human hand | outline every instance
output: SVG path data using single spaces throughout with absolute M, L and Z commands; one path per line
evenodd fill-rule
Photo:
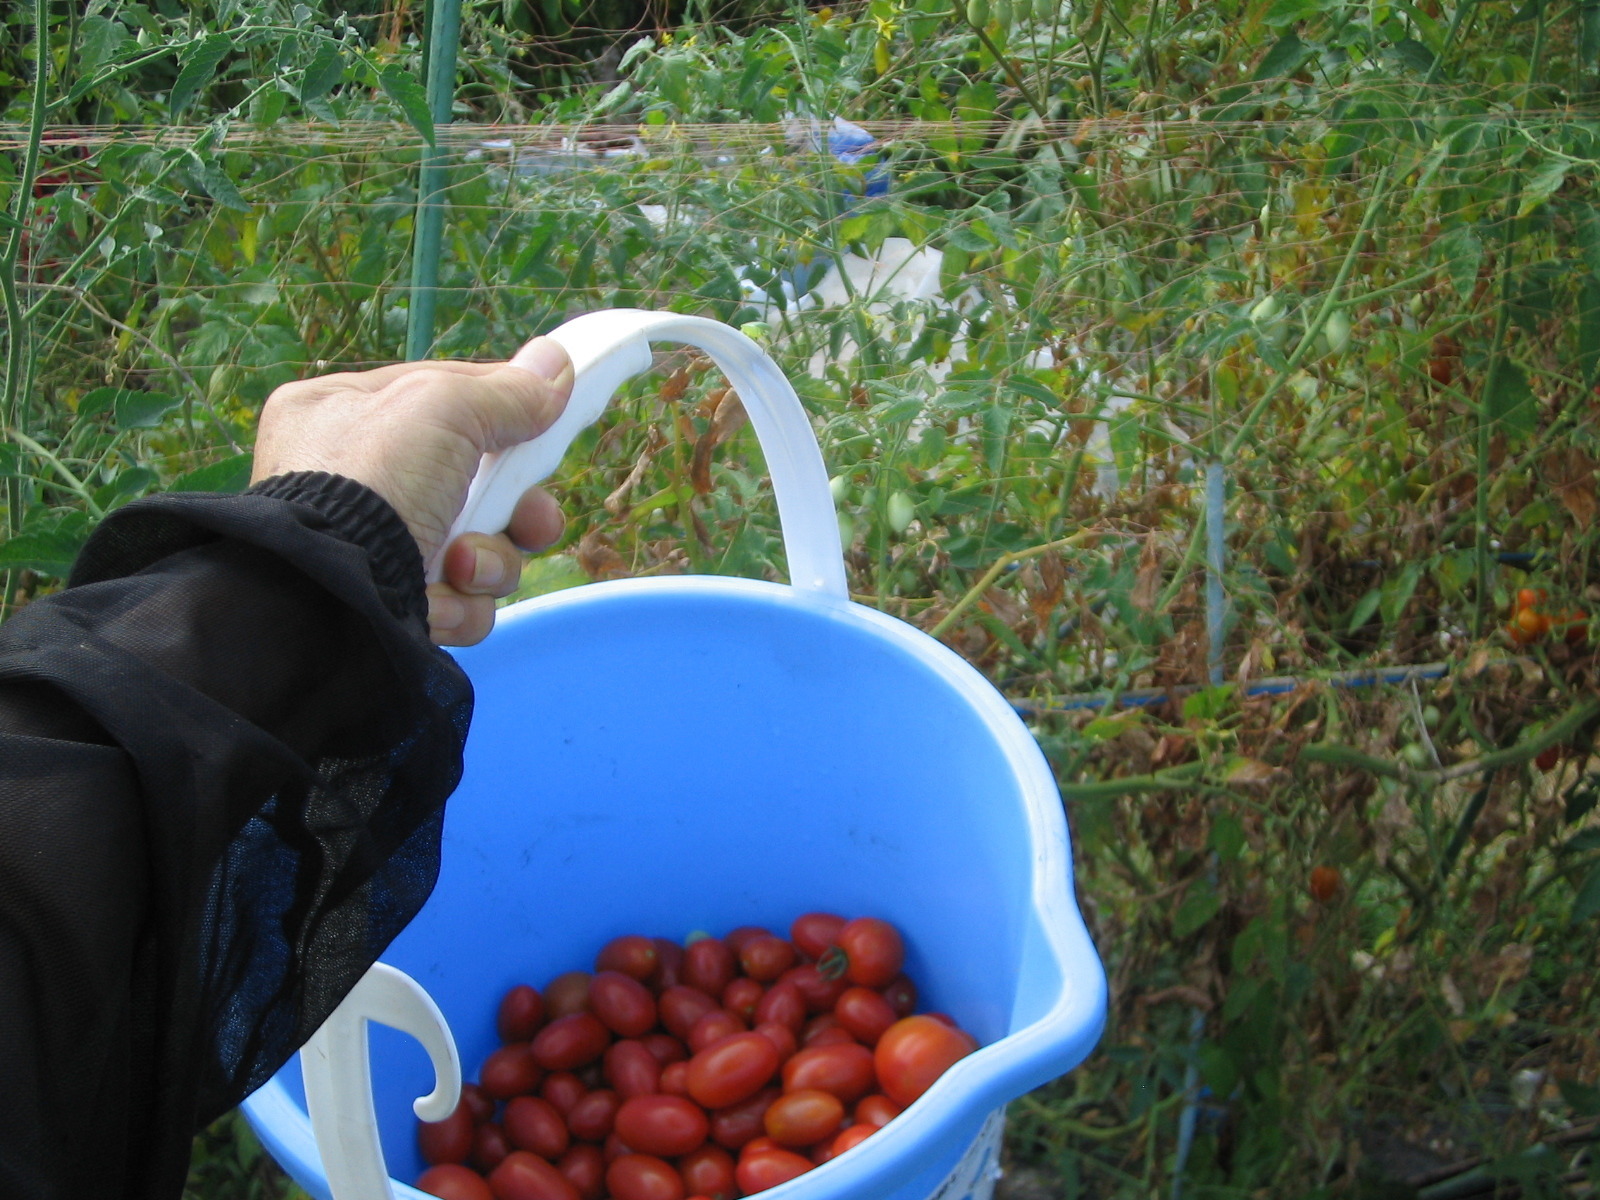
M 539 435 L 559 416 L 571 391 L 572 369 L 564 349 L 552 339 L 539 338 L 522 366 L 447 361 L 406 363 L 363 372 L 344 372 L 284 385 L 273 392 L 260 416 L 251 483 L 293 471 L 324 471 L 359 481 L 385 498 L 410 529 L 425 563 L 432 561 L 460 510 L 483 453 L 503 450 Z M 560 538 L 564 522 L 558 505 L 543 489 L 533 488 L 521 498 L 504 535 L 464 534 L 444 548 L 441 581 L 428 587 L 430 636 L 440 645 L 470 645 L 482 640 L 493 626 L 494 600 L 516 589 L 524 550 L 542 550 Z

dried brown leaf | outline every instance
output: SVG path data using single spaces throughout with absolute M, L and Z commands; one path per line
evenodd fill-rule
M 591 528 L 580 539 L 577 549 L 577 559 L 580 566 L 591 579 L 595 581 L 624 577 L 629 574 L 626 563 L 609 538 L 597 528 Z
M 1145 540 L 1141 553 L 1134 586 L 1130 594 L 1130 600 L 1134 607 L 1147 614 L 1152 612 L 1159 597 L 1161 581 L 1161 564 L 1157 537 L 1149 536 Z

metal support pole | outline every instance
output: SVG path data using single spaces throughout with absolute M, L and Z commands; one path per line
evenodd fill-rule
M 436 300 L 444 218 L 444 192 L 446 184 L 446 148 L 436 143 L 424 147 L 419 179 L 405 357 L 410 362 L 426 358 L 433 348 Z M 436 0 L 431 4 L 426 59 L 426 90 L 431 117 L 436 127 L 450 124 L 460 37 L 460 0 Z

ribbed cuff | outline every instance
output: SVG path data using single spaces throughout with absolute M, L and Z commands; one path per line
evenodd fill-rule
M 394 508 L 379 494 L 355 480 L 325 472 L 306 471 L 274 476 L 249 488 L 247 494 L 265 496 L 308 507 L 325 520 L 332 534 L 367 551 L 374 581 L 391 611 L 398 617 L 425 620 L 427 611 L 423 560 L 413 536 Z

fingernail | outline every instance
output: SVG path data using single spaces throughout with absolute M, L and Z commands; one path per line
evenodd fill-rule
M 428 595 L 428 622 L 430 627 L 437 631 L 447 631 L 456 629 L 464 622 L 466 615 L 466 607 L 459 598 L 447 595 Z
M 504 578 L 504 561 L 500 556 L 487 549 L 477 548 L 475 552 L 472 582 L 475 587 L 491 588 L 499 586 Z
M 551 337 L 539 337 L 524 346 L 512 360 L 513 364 L 551 382 L 559 382 L 562 375 L 571 372 L 570 360 L 564 348 Z

